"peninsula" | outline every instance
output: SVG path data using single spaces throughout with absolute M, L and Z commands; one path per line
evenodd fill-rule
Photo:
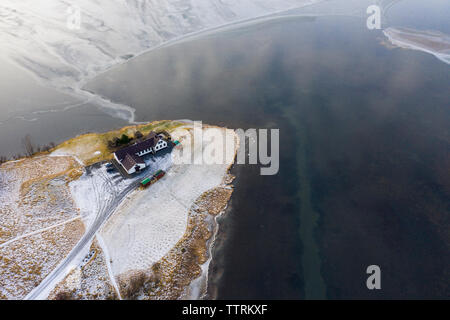
M 239 139 L 233 130 L 203 125 L 202 131 L 213 130 L 222 134 L 228 147 L 222 164 L 193 164 L 177 161 L 178 154 L 190 158 L 192 154 L 223 145 L 223 141 L 210 140 L 197 144 L 193 143 L 193 124 L 188 121 L 158 121 L 146 124 L 130 126 L 110 132 L 85 134 L 64 142 L 47 152 L 0 165 L 0 299 L 165 299 L 200 298 L 206 291 L 208 266 L 211 259 L 210 250 L 217 228 L 215 218 L 224 212 L 233 191 L 232 182 L 234 178 L 229 172 L 239 146 Z

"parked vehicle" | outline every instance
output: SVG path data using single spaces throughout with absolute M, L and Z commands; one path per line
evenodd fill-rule
M 145 179 L 141 181 L 141 186 L 144 188 L 146 188 L 155 183 L 163 177 L 165 176 L 166 172 L 162 170 L 157 170 L 152 176 Z

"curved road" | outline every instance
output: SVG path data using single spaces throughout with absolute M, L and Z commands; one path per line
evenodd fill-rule
M 109 189 L 111 196 L 105 201 L 102 199 L 98 199 L 97 203 L 100 204 L 96 218 L 88 230 L 63 261 L 31 292 L 24 298 L 27 300 L 33 300 L 38 299 L 40 294 L 50 285 L 55 281 L 66 268 L 70 266 L 73 261 L 87 245 L 89 245 L 96 233 L 107 219 L 108 219 L 118 206 L 127 195 L 129 193 L 138 187 L 140 183 L 139 177 L 123 190 L 119 192 L 118 188 L 114 184 L 114 183 L 99 170 L 105 183 L 107 190 Z M 101 195 L 97 192 L 96 192 L 97 196 Z

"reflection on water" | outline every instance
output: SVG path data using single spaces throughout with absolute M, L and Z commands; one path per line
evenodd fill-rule
M 421 30 L 433 30 L 445 33 L 450 34 L 450 25 L 449 21 L 450 11 L 450 7 L 447 0 L 429 0 L 425 2 L 422 0 L 379 0 L 383 6 L 385 15 L 384 15 L 386 26 L 399 27 L 413 28 Z
M 88 85 L 88 89 L 137 109 L 137 120 L 187 118 L 235 128 L 280 128 L 281 140 L 280 175 L 272 177 L 260 177 L 258 168 L 248 166 L 235 168 L 238 178 L 229 213 L 222 221 L 210 276 L 210 295 L 222 298 L 303 298 L 442 297 L 448 293 L 447 261 L 450 183 L 448 179 L 450 143 L 449 80 L 447 67 L 432 56 L 418 52 L 389 48 L 382 45 L 383 33 L 365 29 L 365 18 L 325 17 L 285 18 L 222 33 L 149 53 L 107 73 Z M 383 292 L 370 292 L 365 287 L 367 265 L 379 264 L 383 272 Z
M 108 117 L 95 105 L 84 99 L 82 100 L 41 85 L 30 73 L 0 58 L 0 63 L 3 71 L 0 75 L 0 157 L 11 157 L 25 153 L 21 140 L 25 135 L 30 134 L 33 145 L 42 147 L 52 142 L 58 143 L 82 133 L 106 130 L 116 127 L 125 126 L 128 122 Z

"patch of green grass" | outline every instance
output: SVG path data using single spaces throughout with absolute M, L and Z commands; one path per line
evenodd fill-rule
M 134 137 L 136 131 L 140 131 L 144 136 L 149 134 L 152 131 L 158 132 L 163 131 L 171 132 L 171 131 L 184 124 L 180 122 L 167 120 L 163 120 L 141 125 L 128 126 L 120 129 L 102 133 L 88 133 L 66 141 L 57 146 L 54 150 L 63 149 L 75 155 L 84 162 L 85 165 L 89 165 L 94 163 L 112 159 L 112 153 L 108 146 L 108 141 L 112 140 L 116 137 L 121 137 L 125 135 L 129 137 Z M 99 150 L 100 154 L 96 154 Z

